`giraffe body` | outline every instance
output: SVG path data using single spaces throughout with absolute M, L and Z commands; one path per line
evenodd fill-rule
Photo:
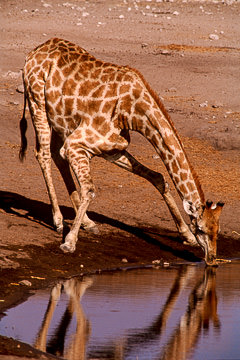
M 206 263 L 214 266 L 216 257 L 216 242 L 222 203 L 214 206 L 210 203 L 205 204 L 204 196 L 198 179 L 188 160 L 179 137 L 169 116 L 158 98 L 138 71 L 130 68 L 107 63 L 96 59 L 85 50 L 65 40 L 54 38 L 39 46 L 27 56 L 23 72 L 25 95 L 25 105 L 27 99 L 36 135 L 36 155 L 44 176 L 52 206 L 54 225 L 60 233 L 63 229 L 63 218 L 58 205 L 51 174 L 51 156 L 55 162 L 61 173 L 72 201 L 76 214 L 72 227 L 60 249 L 66 252 L 74 252 L 80 226 L 86 229 L 96 230 L 95 224 L 86 215 L 87 207 L 94 196 L 94 187 L 90 173 L 90 159 L 95 156 L 100 156 L 131 172 L 143 177 L 152 183 L 162 195 L 167 204 L 182 237 L 187 243 L 200 245 L 204 250 Z M 190 215 L 192 233 L 185 223 L 162 175 L 147 168 L 131 156 L 126 150 L 130 141 L 129 131 L 137 131 L 149 140 L 163 161 L 183 202 L 184 209 Z M 21 121 L 22 146 L 20 152 L 20 159 L 24 158 L 26 147 L 25 127 L 26 121 L 24 115 Z M 81 187 L 81 195 L 77 193 L 70 171 L 71 166 Z

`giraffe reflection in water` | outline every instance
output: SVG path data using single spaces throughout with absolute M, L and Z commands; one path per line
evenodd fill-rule
M 82 280 L 74 278 L 58 284 L 52 289 L 47 309 L 35 343 L 35 347 L 40 350 L 52 353 L 70 360 L 79 359 L 107 359 L 122 360 L 128 358 L 133 353 L 139 352 L 142 347 L 151 346 L 151 342 L 155 342 L 159 340 L 164 333 L 170 316 L 174 310 L 176 302 L 179 298 L 182 291 L 191 283 L 192 289 L 188 298 L 188 303 L 186 311 L 181 318 L 168 338 L 167 342 L 151 359 L 185 360 L 193 353 L 196 346 L 202 330 L 208 331 L 211 321 L 216 329 L 220 329 L 220 323 L 217 312 L 216 279 L 216 268 L 206 268 L 203 274 L 202 278 L 196 277 L 198 270 L 192 266 L 181 266 L 178 272 L 165 303 L 160 313 L 153 321 L 151 325 L 121 338 L 117 338 L 114 344 L 103 345 L 100 350 L 96 349 L 89 349 L 87 357 L 87 347 L 91 332 L 89 323 L 85 316 L 80 301 L 85 292 L 94 282 L 93 278 L 87 277 Z M 47 344 L 47 338 L 51 321 L 53 316 L 62 291 L 66 293 L 68 297 L 68 303 L 59 325 L 55 330 L 54 334 Z M 76 330 L 65 349 L 65 339 L 68 327 L 75 314 L 76 320 Z
M 159 314 L 153 321 L 151 325 L 128 335 L 128 334 L 116 339 L 115 343 L 111 343 L 98 349 L 90 349 L 86 351 L 89 338 L 90 338 L 90 326 L 82 309 L 80 301 L 87 288 L 93 284 L 93 278 L 86 278 L 81 281 L 75 278 L 66 281 L 62 284 L 58 284 L 52 289 L 47 309 L 35 345 L 37 349 L 59 355 L 69 360 L 80 359 L 102 359 L 123 360 L 136 353 L 140 353 L 142 347 L 151 346 L 151 342 L 157 342 L 163 335 L 169 319 L 175 308 L 176 302 L 179 298 L 181 293 L 190 283 L 193 284 L 188 300 L 187 308 L 164 345 L 152 355 L 151 359 L 183 360 L 191 357 L 203 330 L 207 332 L 211 322 L 215 329 L 220 329 L 220 323 L 217 312 L 216 279 L 216 268 L 206 268 L 201 278 L 196 277 L 197 271 L 196 267 L 190 266 L 181 266 L 177 274 L 166 301 Z M 53 338 L 47 343 L 47 337 L 50 324 L 58 301 L 62 290 L 64 290 L 69 297 L 69 301 L 59 326 L 55 331 Z M 75 313 L 77 323 L 76 331 L 66 349 L 64 348 L 67 329 Z
M 52 353 L 59 356 L 64 356 L 64 358 L 74 360 L 85 360 L 85 356 L 86 344 L 89 336 L 90 330 L 89 322 L 85 317 L 80 301 L 87 288 L 92 285 L 92 278 L 87 278 L 81 281 L 73 277 L 72 279 L 66 280 L 63 284 L 59 283 L 52 289 L 47 309 L 39 332 L 35 344 L 36 348 L 42 351 Z M 50 324 L 54 314 L 54 313 L 63 289 L 69 298 L 68 304 L 58 327 L 56 330 L 54 335 L 47 345 L 47 337 Z M 77 324 L 75 333 L 72 337 L 70 344 L 67 349 L 64 348 L 65 338 L 68 327 L 73 317 L 75 314 Z
M 160 358 L 162 360 L 166 359 L 171 360 L 180 360 L 187 359 L 190 352 L 194 350 L 202 330 L 208 331 L 211 320 L 215 329 L 220 329 L 220 323 L 217 312 L 216 278 L 216 269 L 208 269 L 205 270 L 203 278 L 198 282 L 197 282 L 190 295 L 188 301 L 188 307 L 186 313 L 182 316 L 179 324 L 164 349 L 163 353 Z

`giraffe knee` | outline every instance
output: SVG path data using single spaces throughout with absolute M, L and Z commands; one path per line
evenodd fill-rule
M 59 152 L 61 157 L 65 160 L 67 159 L 66 154 L 66 150 L 64 145 L 63 145 L 60 150 Z
M 86 200 L 92 201 L 95 197 L 96 196 L 95 191 L 95 187 L 92 182 L 90 185 L 89 183 L 88 189 L 82 190 L 82 194 L 81 198 L 84 199 L 88 199 Z

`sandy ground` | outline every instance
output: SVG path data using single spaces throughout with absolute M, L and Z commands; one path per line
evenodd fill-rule
M 97 57 L 107 61 L 130 66 L 140 70 L 153 89 L 159 94 L 170 114 L 182 139 L 189 157 L 198 174 L 207 199 L 222 200 L 225 204 L 221 219 L 221 232 L 218 244 L 218 257 L 234 258 L 240 256 L 240 212 L 239 208 L 240 192 L 240 128 L 239 77 L 240 1 L 171 1 L 167 2 L 153 1 L 65 1 L 42 0 L 2 1 L 0 3 L 0 50 L 0 101 L 1 117 L 0 146 L 0 256 L 1 278 L 0 310 L 3 314 L 6 308 L 15 304 L 29 295 L 29 287 L 20 284 L 21 280 L 30 280 L 33 289 L 45 286 L 57 279 L 80 273 L 118 267 L 148 264 L 157 259 L 170 262 L 199 261 L 203 256 L 201 249 L 193 249 L 182 245 L 176 231 L 175 226 L 161 197 L 151 185 L 101 159 L 92 159 L 92 174 L 97 192 L 96 198 L 89 208 L 89 216 L 99 224 L 100 234 L 96 235 L 81 232 L 75 254 L 65 255 L 58 249 L 62 239 L 53 229 L 50 206 L 41 172 L 34 155 L 34 133 L 29 119 L 27 160 L 22 165 L 18 159 L 20 137 L 18 128 L 23 106 L 21 72 L 26 54 L 36 46 L 55 36 L 73 41 Z M 140 162 L 162 173 L 168 178 L 165 168 L 145 139 L 133 133 L 130 151 Z M 53 166 L 53 173 L 59 200 L 66 221 L 70 224 L 74 215 L 66 191 L 57 171 Z M 12 359 L 16 354 L 44 358 L 41 354 L 28 353 L 29 349 L 0 338 L 0 359 Z M 174 189 L 169 178 L 173 194 Z M 175 193 L 179 206 L 180 202 Z

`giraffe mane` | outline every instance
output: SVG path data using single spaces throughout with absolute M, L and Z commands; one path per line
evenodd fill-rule
M 157 104 L 161 111 L 168 121 L 171 126 L 174 133 L 180 145 L 188 163 L 191 172 L 194 180 L 197 187 L 202 204 L 205 204 L 205 200 L 203 191 L 200 182 L 199 178 L 188 157 L 184 148 L 183 144 L 181 140 L 174 124 L 169 114 L 160 99 L 156 92 L 152 89 L 141 73 L 141 72 L 136 69 L 127 66 L 127 68 L 135 73 L 139 77 L 150 94 L 154 100 Z

